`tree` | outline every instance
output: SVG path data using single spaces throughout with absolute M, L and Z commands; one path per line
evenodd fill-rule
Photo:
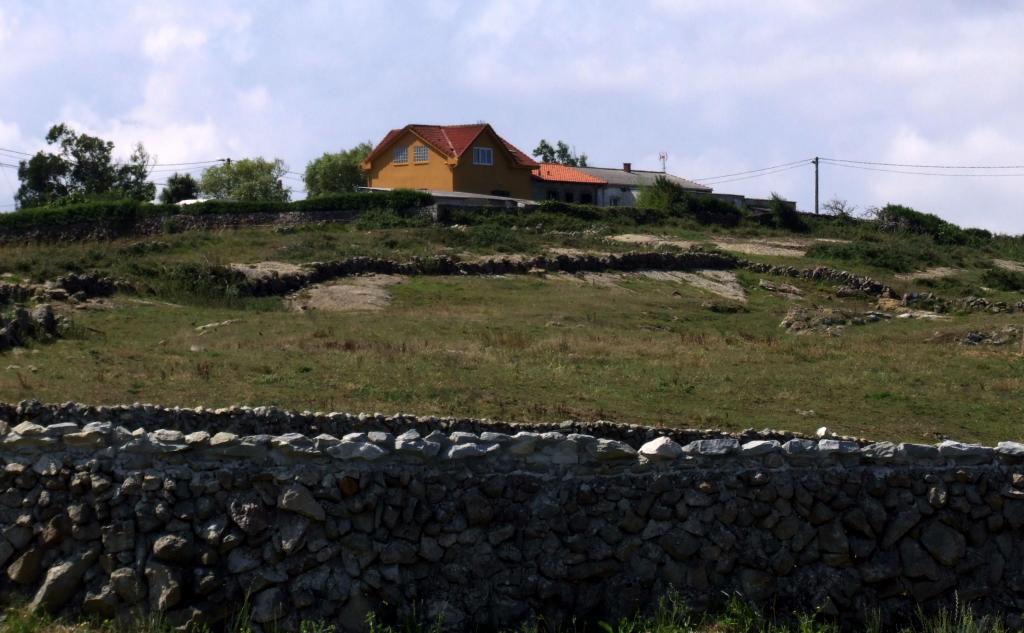
M 166 184 L 159 197 L 160 202 L 166 204 L 175 204 L 183 200 L 188 200 L 198 198 L 199 184 L 190 174 L 186 173 L 183 174 L 175 173 L 167 179 Z
M 552 163 L 575 167 L 587 167 L 587 158 L 586 154 L 582 154 L 576 155 L 567 144 L 560 140 L 556 142 L 556 147 L 552 147 L 545 139 L 542 139 L 536 148 L 532 152 L 533 156 L 540 159 L 543 163 Z
M 303 176 L 308 196 L 313 197 L 353 191 L 358 187 L 366 185 L 366 177 L 360 166 L 372 150 L 372 145 L 368 142 L 358 144 L 353 148 L 335 153 L 325 153 L 320 157 L 308 163 Z
M 826 215 L 833 216 L 842 220 L 849 220 L 853 218 L 857 208 L 856 206 L 852 205 L 845 200 L 837 198 L 833 198 L 822 205 L 823 210 Z
M 265 201 L 288 202 L 291 190 L 283 185 L 282 178 L 287 171 L 282 160 L 278 159 L 271 161 L 259 157 L 254 159 L 244 159 L 236 161 L 229 161 L 222 165 L 211 167 L 205 170 L 200 181 L 200 192 L 213 199 L 228 199 L 240 201 Z
M 59 153 L 38 152 L 28 160 L 20 161 L 18 171 L 20 185 L 15 197 L 20 208 L 63 203 L 94 198 L 125 198 L 143 201 L 152 200 L 155 194 L 155 185 L 147 180 L 149 175 L 150 157 L 141 143 L 137 145 L 126 163 L 115 162 L 112 157 L 114 144 L 99 138 L 78 133 L 63 123 L 51 127 L 46 137 L 47 144 L 60 146 Z

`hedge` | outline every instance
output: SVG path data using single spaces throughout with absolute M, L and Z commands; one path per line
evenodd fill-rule
M 141 203 L 133 200 L 91 202 L 62 206 L 26 208 L 0 215 L 0 229 L 27 229 L 39 226 L 63 225 L 88 222 L 96 222 L 114 226 L 131 224 L 143 218 L 176 215 L 195 215 L 343 211 L 363 211 L 381 209 L 399 212 L 424 207 L 433 203 L 433 197 L 428 193 L 410 190 L 395 190 L 390 192 L 365 192 L 338 194 L 291 202 L 242 202 L 213 200 L 187 205 Z

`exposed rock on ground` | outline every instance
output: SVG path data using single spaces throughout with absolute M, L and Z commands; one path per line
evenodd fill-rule
M 771 282 L 761 278 L 758 283 L 758 287 L 769 292 L 777 293 L 787 298 L 793 299 L 797 299 L 803 296 L 803 291 L 795 286 L 779 282 Z
M 368 311 L 381 311 L 390 304 L 392 298 L 387 287 L 404 282 L 406 278 L 402 276 L 372 274 L 339 281 L 314 285 L 289 295 L 285 300 L 290 309 L 298 311 L 315 310 L 335 312 Z
M 903 281 L 924 280 L 935 280 L 955 276 L 964 272 L 964 269 L 951 267 L 932 267 L 923 270 L 906 273 L 895 274 L 895 278 Z
M 844 242 L 844 240 L 813 238 L 802 239 L 796 238 L 774 238 L 748 239 L 729 237 L 714 237 L 709 240 L 717 247 L 726 251 L 754 255 L 793 257 L 803 257 L 809 247 L 818 242 Z M 647 246 L 653 248 L 663 245 L 671 246 L 685 250 L 699 245 L 701 242 L 669 238 L 646 234 L 623 234 L 610 237 L 612 241 Z
M 840 336 L 847 325 L 863 325 L 891 319 L 891 315 L 880 312 L 870 312 L 860 313 L 836 309 L 792 307 L 779 326 L 794 334 L 803 334 L 814 333 L 832 336 Z
M 998 346 L 1020 341 L 1021 337 L 1021 328 L 1014 326 L 1006 326 L 1000 330 L 984 331 L 971 331 L 965 334 L 959 341 L 962 345 L 968 346 L 987 345 Z

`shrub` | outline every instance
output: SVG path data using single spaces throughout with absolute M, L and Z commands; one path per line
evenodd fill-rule
M 933 214 L 920 212 L 904 205 L 888 204 L 876 212 L 876 221 L 880 230 L 892 232 L 903 232 L 927 235 L 940 244 L 962 245 L 969 243 L 971 237 L 977 238 L 984 234 L 976 228 L 973 233 L 968 233 L 956 225 L 948 222 Z
M 982 276 L 982 283 L 986 286 L 1002 290 L 1011 291 L 1024 291 L 1024 273 L 1007 270 L 1000 268 L 996 268 L 985 271 Z
M 158 204 L 141 203 L 133 200 L 104 200 L 75 204 L 20 209 L 14 212 L 0 215 L 0 229 L 27 229 L 35 227 L 91 222 L 107 225 L 129 224 L 141 218 L 175 215 L 190 215 L 338 211 L 365 211 L 373 209 L 388 209 L 411 215 L 413 211 L 433 203 L 430 193 L 408 190 L 395 190 L 390 192 L 366 192 L 338 194 L 292 202 L 210 200 L 190 205 Z
M 806 232 L 809 228 L 797 211 L 795 207 L 776 193 L 772 192 L 769 206 L 771 217 L 775 226 L 781 228 L 796 232 Z

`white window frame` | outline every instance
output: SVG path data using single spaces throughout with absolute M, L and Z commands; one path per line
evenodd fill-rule
M 418 145 L 413 147 L 413 162 L 420 164 L 428 162 L 429 154 L 428 148 L 423 145 Z
M 473 165 L 489 166 L 493 166 L 493 149 L 488 147 L 473 147 Z
M 393 162 L 396 164 L 408 164 L 408 146 L 402 146 L 404 147 L 395 148 L 393 156 Z

